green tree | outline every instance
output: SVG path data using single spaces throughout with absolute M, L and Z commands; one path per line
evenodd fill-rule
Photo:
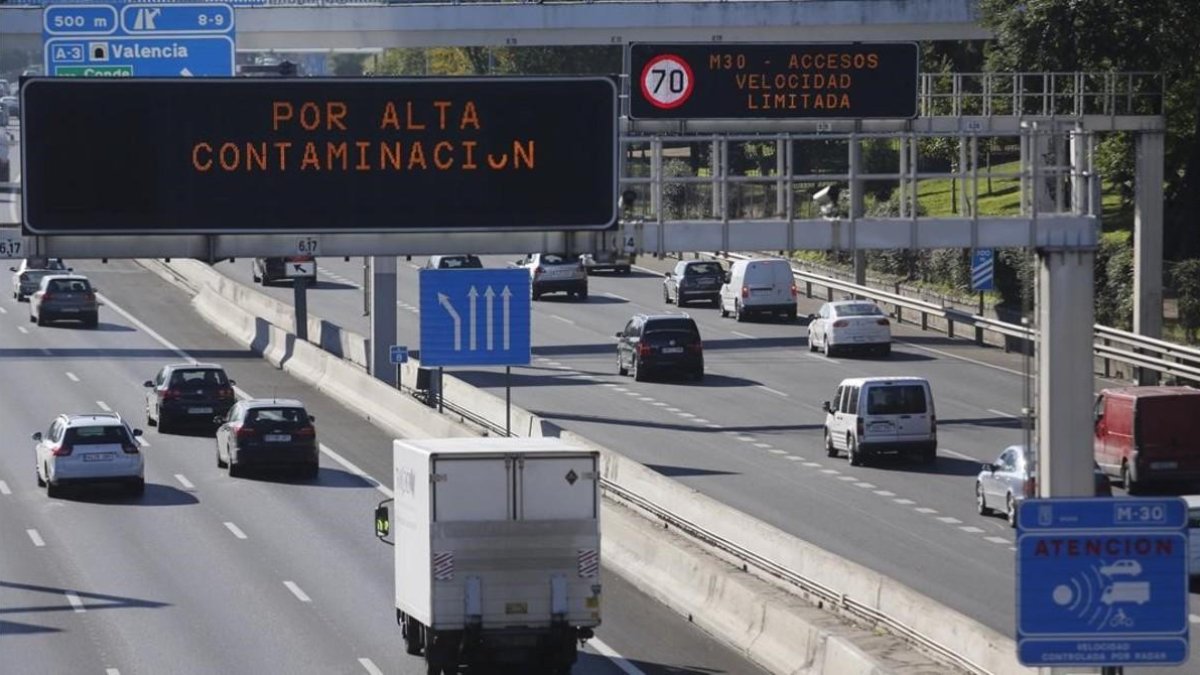
M 1178 316 L 1180 324 L 1185 332 L 1185 338 L 1188 343 L 1195 343 L 1197 332 L 1200 327 L 1200 259 L 1193 258 L 1178 262 L 1171 267 L 1170 274 L 1171 282 L 1176 292 L 1178 308 Z
M 361 54 L 345 53 L 338 53 L 330 56 L 328 60 L 329 71 L 336 76 L 360 76 L 364 74 L 366 56 Z
M 1161 109 L 1167 119 L 1166 178 L 1166 249 L 1181 258 L 1200 255 L 1200 227 L 1196 227 L 1196 214 L 1200 213 L 1200 60 L 1197 56 L 1197 37 L 1200 33 L 1200 2 L 1189 0 L 999 0 L 979 0 L 984 21 L 997 35 L 987 57 L 993 70 L 1049 72 L 1092 71 L 1161 72 L 1165 80 Z M 1124 184 L 1124 172 L 1133 165 L 1128 140 L 1112 141 L 1125 146 L 1119 157 L 1102 157 L 1111 177 Z M 1160 93 L 1143 84 L 1149 95 Z M 1140 100 L 1154 102 L 1154 95 Z M 1158 112 L 1151 109 L 1132 112 Z

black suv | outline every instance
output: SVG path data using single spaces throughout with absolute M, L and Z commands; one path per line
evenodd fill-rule
M 168 433 L 178 425 L 187 422 L 194 422 L 209 426 L 215 416 L 224 416 L 236 401 L 234 389 L 235 382 L 228 378 L 221 365 L 207 363 L 182 363 L 163 366 L 153 379 L 143 383 L 146 389 L 145 406 L 148 425 L 158 427 L 160 433 Z
M 625 375 L 631 372 L 635 380 L 642 381 L 653 371 L 672 371 L 686 373 L 692 380 L 702 380 L 704 373 L 703 346 L 697 325 L 691 317 L 685 314 L 647 315 L 638 313 L 630 319 L 623 331 L 616 333 L 618 374 Z

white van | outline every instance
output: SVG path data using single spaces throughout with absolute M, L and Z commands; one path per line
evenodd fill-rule
M 930 386 L 926 379 L 918 377 L 904 377 L 890 378 L 877 377 L 844 379 L 837 388 L 834 399 L 823 403 L 826 412 L 824 444 L 829 457 L 836 457 L 839 451 L 846 451 L 850 464 L 859 467 L 871 456 L 882 454 L 911 454 L 927 465 L 935 462 L 937 445 L 935 408 Z
M 722 318 L 731 314 L 739 321 L 744 321 L 750 313 L 771 314 L 783 314 L 790 320 L 795 320 L 797 313 L 797 292 L 790 263 L 786 260 L 759 258 L 734 262 L 720 291 L 719 306 Z

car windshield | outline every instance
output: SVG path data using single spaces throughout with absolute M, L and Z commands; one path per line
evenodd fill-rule
M 898 385 L 878 386 L 869 388 L 867 413 L 876 415 L 889 414 L 920 414 L 926 412 L 925 392 L 924 387 L 918 384 Z
M 711 262 L 705 262 L 701 263 L 696 263 L 687 265 L 684 272 L 685 276 L 718 275 L 722 273 L 722 269 L 719 263 Z
M 472 255 L 468 256 L 449 256 L 441 258 L 437 267 L 443 269 L 472 268 L 482 268 L 482 262 L 477 256 Z
M 122 444 L 131 443 L 128 433 L 123 426 L 115 425 L 106 425 L 102 426 L 84 426 L 68 428 L 65 435 L 65 442 L 69 445 L 108 444 Z
M 174 371 L 170 380 L 170 387 L 191 388 L 214 388 L 228 386 L 228 380 L 223 370 L 210 369 L 191 369 Z
M 257 408 L 249 410 L 246 414 L 246 423 L 251 425 L 260 424 L 284 423 L 289 424 L 299 424 L 308 420 L 304 409 L 292 407 L 279 407 L 277 408 Z
M 863 316 L 882 315 L 882 311 L 875 305 L 871 303 L 855 303 L 851 304 L 841 305 L 837 307 L 837 314 L 840 316 Z
M 90 286 L 86 280 L 78 279 L 53 279 L 48 284 L 47 291 L 67 293 L 82 293 L 90 291 Z

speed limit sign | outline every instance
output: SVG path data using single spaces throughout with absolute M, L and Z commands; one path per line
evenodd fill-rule
M 683 105 L 691 95 L 695 82 L 693 72 L 689 65 L 682 57 L 672 54 L 663 54 L 653 58 L 647 62 L 641 74 L 641 89 L 644 99 L 655 107 L 662 109 L 672 109 Z

